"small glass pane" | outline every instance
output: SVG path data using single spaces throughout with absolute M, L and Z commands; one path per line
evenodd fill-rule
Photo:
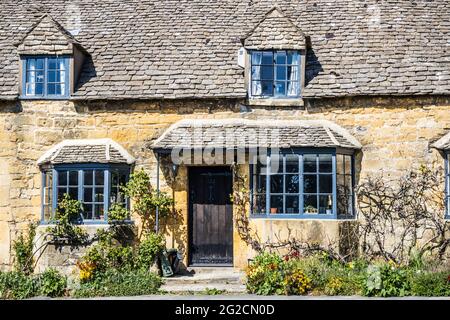
M 33 86 L 35 87 L 34 92 L 35 90 L 34 94 L 37 95 L 43 95 L 43 91 L 44 87 L 42 83 L 37 83 Z
M 269 51 L 267 52 L 263 52 L 262 60 L 262 64 L 269 65 L 273 65 L 273 60 L 274 62 L 273 56 L 273 52 Z
M 297 155 L 287 155 L 286 158 L 286 172 L 289 173 L 298 173 L 299 171 L 299 159 Z
M 286 94 L 286 83 L 284 82 L 275 82 L 275 94 L 279 96 L 285 96 Z
M 328 175 L 328 174 L 326 175 L 320 175 L 319 178 L 319 193 L 332 193 L 332 175 Z
M 278 195 L 276 196 L 271 196 L 270 199 L 271 202 L 270 207 L 271 205 L 270 212 L 272 214 L 283 213 L 283 196 L 278 196 Z
M 345 179 L 345 183 L 346 189 L 350 195 L 352 192 L 352 179 L 351 175 L 346 175 L 344 179 Z
M 70 198 L 74 200 L 78 200 L 78 188 L 76 187 L 73 187 L 69 188 L 69 194 Z
M 93 192 L 92 188 L 89 188 L 85 187 L 84 190 L 84 202 L 92 202 L 92 190 Z
M 304 213 L 307 214 L 316 214 L 318 213 L 317 204 L 317 196 L 315 195 L 305 195 L 304 198 Z
M 265 192 L 266 188 L 266 175 L 256 175 L 254 179 L 256 180 L 254 180 L 256 184 L 254 191 L 254 192 L 258 193 L 262 193 Z
M 273 80 L 274 78 L 273 71 L 273 67 L 271 66 L 264 66 L 260 67 L 261 71 L 260 75 L 262 80 Z
M 103 220 L 104 218 L 104 210 L 103 205 L 98 205 L 98 204 L 94 206 L 94 215 L 93 219 L 100 220 L 98 219 Z
M 299 212 L 299 197 L 297 196 L 286 196 L 286 214 L 298 214 Z
M 285 178 L 286 185 L 285 186 L 285 192 L 288 193 L 298 193 L 299 191 L 299 176 L 297 175 L 286 175 Z
M 69 174 L 69 185 L 76 186 L 78 185 L 78 171 L 70 171 Z
M 104 171 L 102 170 L 95 170 L 95 185 L 103 185 L 104 183 Z
M 276 64 L 286 64 L 286 51 L 278 51 L 276 52 L 276 56 L 275 60 Z
M 297 82 L 288 81 L 287 84 L 287 95 L 291 97 L 295 97 L 299 96 L 299 83 Z
M 261 67 L 259 66 L 253 66 L 252 68 L 251 79 L 254 80 L 260 80 L 261 78 Z
M 299 81 L 299 68 L 295 66 L 288 66 L 287 69 L 287 77 L 286 79 L 290 81 Z
M 305 154 L 303 157 L 303 162 L 304 172 L 317 172 L 316 157 L 316 155 L 311 155 Z
M 65 193 L 66 195 L 67 191 L 67 188 L 63 187 L 65 188 L 58 188 L 58 201 L 63 199 Z
M 252 63 L 253 65 L 257 65 L 261 64 L 262 60 L 262 52 L 252 52 Z
M 55 95 L 56 93 L 56 89 L 55 84 L 51 83 L 50 82 L 47 86 L 47 94 L 50 95 Z
M 46 74 L 48 74 L 48 82 L 58 82 L 60 81 L 57 81 L 56 76 L 57 78 L 57 72 L 55 71 L 50 71 Z
M 84 185 L 93 185 L 93 170 L 85 170 L 84 173 Z
M 67 180 L 67 176 L 68 172 L 66 171 L 59 171 L 58 174 L 58 185 L 62 186 L 67 185 L 68 181 Z
M 104 191 L 103 188 L 95 188 L 95 197 L 94 201 L 97 202 L 102 202 L 104 201 L 103 192 Z
M 50 58 L 49 60 L 48 58 L 48 68 L 51 69 L 57 69 L 58 65 L 58 59 L 54 58 Z
M 270 186 L 271 184 L 270 192 L 273 193 L 283 193 L 283 175 L 274 175 L 270 176 Z
M 304 187 L 304 193 L 317 193 L 317 175 L 304 175 L 304 183 L 303 181 Z
M 261 84 L 261 94 L 263 95 L 272 96 L 273 94 L 273 82 L 271 81 L 262 81 Z
M 255 214 L 262 213 L 266 213 L 266 195 L 264 194 L 259 194 L 254 196 L 254 204 L 253 213 Z
M 333 204 L 332 199 L 332 195 L 320 195 L 319 198 L 319 213 L 322 214 L 332 214 L 332 208 Z
M 299 60 L 300 56 L 298 52 L 299 51 L 288 51 L 287 56 L 287 64 L 299 65 Z
M 319 172 L 324 172 L 322 173 L 328 172 L 332 173 L 332 155 L 328 154 L 320 154 L 319 157 Z
M 284 66 L 277 66 L 276 69 L 276 80 L 286 80 L 286 67 Z
M 89 204 L 84 204 L 83 207 L 83 214 L 85 219 L 92 219 L 92 211 L 93 205 Z
M 352 170 L 351 165 L 351 156 L 346 155 L 345 157 L 344 155 L 345 165 L 345 172 L 346 174 L 350 174 Z
M 337 174 L 345 174 L 344 161 L 344 155 L 340 154 L 337 154 L 336 157 L 336 170 Z
M 254 96 L 258 96 L 262 94 L 262 86 L 261 81 L 252 81 L 252 95 Z

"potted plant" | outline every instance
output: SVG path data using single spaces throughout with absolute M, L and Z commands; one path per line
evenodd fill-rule
M 276 214 L 277 212 L 277 208 L 276 207 L 272 207 L 271 209 L 270 207 L 270 213 L 272 214 Z

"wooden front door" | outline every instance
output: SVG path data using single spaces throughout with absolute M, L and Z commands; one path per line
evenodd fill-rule
M 232 177 L 230 167 L 190 167 L 189 173 L 189 264 L 194 265 L 216 264 L 225 265 L 232 265 L 233 261 L 233 215 L 230 195 L 232 191 Z

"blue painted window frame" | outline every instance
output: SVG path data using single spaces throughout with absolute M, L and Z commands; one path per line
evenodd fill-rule
M 21 56 L 22 70 L 22 86 L 21 99 L 39 99 L 58 100 L 67 99 L 70 95 L 71 86 L 70 83 L 70 56 L 64 55 L 57 56 L 55 55 L 27 55 Z M 49 67 L 48 60 L 51 59 L 56 59 L 54 58 L 64 59 L 65 71 L 65 78 L 64 82 L 66 87 L 65 93 L 64 95 L 50 94 L 47 93 L 48 77 Z M 44 59 L 44 67 L 43 72 L 44 76 L 43 85 L 43 93 L 40 95 L 27 95 L 26 91 L 27 87 L 27 63 L 28 59 Z
M 448 220 L 450 219 L 450 166 L 450 151 L 445 153 L 444 169 L 445 171 L 445 201 L 444 199 L 445 205 L 445 209 L 444 218 Z
M 266 200 L 265 204 L 266 208 L 265 213 L 254 213 L 254 184 L 255 172 L 257 164 L 250 164 L 250 177 L 249 181 L 250 185 L 250 217 L 256 219 L 323 219 L 325 220 L 350 219 L 354 220 L 356 218 L 354 189 L 355 183 L 355 164 L 354 155 L 352 151 L 341 150 L 337 151 L 336 148 L 294 148 L 290 149 L 284 149 L 275 155 L 285 156 L 291 154 L 295 154 L 299 156 L 299 166 L 298 170 L 299 180 L 299 213 L 278 213 L 274 214 L 270 213 L 270 180 L 265 178 L 265 194 Z M 303 182 L 304 177 L 303 166 L 303 155 L 307 154 L 328 154 L 332 156 L 332 207 L 332 214 L 308 214 L 304 212 L 303 201 L 304 201 Z M 351 182 L 352 184 L 351 204 L 352 215 L 342 215 L 338 213 L 337 184 L 337 160 L 336 156 L 342 154 L 351 157 Z M 270 163 L 271 154 L 269 150 L 266 162 Z M 269 171 L 267 176 L 271 175 L 269 164 Z M 287 193 L 283 192 L 284 200 Z M 283 183 L 283 188 L 285 192 L 285 186 Z
M 50 224 L 54 222 L 53 218 L 58 204 L 58 173 L 61 171 L 78 171 L 78 181 L 77 186 L 78 198 L 83 204 L 84 194 L 84 171 L 89 170 L 99 170 L 103 171 L 104 176 L 103 195 L 104 219 L 80 219 L 79 223 L 86 224 L 108 224 L 108 211 L 111 204 L 110 202 L 111 184 L 111 171 L 116 170 L 127 171 L 126 178 L 128 182 L 131 174 L 131 167 L 127 165 L 90 164 L 74 164 L 72 165 L 55 165 L 53 168 L 42 171 L 42 183 L 41 220 L 41 224 Z M 45 218 L 45 205 L 44 198 L 45 194 L 44 189 L 49 186 L 45 185 L 46 180 L 46 175 L 51 173 L 52 177 L 52 213 L 52 219 L 49 220 Z M 126 197 L 125 202 L 127 209 L 129 209 L 130 205 L 129 199 Z M 128 222 L 132 222 L 129 217 Z
M 251 98 L 256 99 L 266 99 L 270 98 L 281 99 L 298 99 L 302 97 L 301 87 L 302 75 L 301 71 L 302 55 L 300 50 L 251 50 L 249 53 L 250 57 L 249 82 L 249 87 L 248 91 Z M 266 52 L 272 52 L 273 56 L 272 64 L 273 68 L 272 79 L 266 79 L 268 82 L 271 81 L 273 85 L 272 95 L 257 95 L 253 93 L 253 81 L 261 81 L 261 78 L 256 80 L 252 78 L 252 71 L 254 66 L 256 66 L 253 61 L 253 54 L 259 52 L 263 53 Z M 287 71 L 287 66 L 296 66 L 298 69 L 298 78 L 293 82 L 297 82 L 297 89 L 298 95 L 292 96 L 287 95 L 288 86 L 287 85 L 290 81 L 287 77 L 288 72 Z M 288 52 L 295 52 L 299 55 L 298 61 L 298 65 L 292 64 L 277 64 L 275 60 L 275 56 L 276 52 L 286 52 L 286 56 Z M 286 95 L 280 95 L 275 93 L 275 82 L 285 82 L 286 86 Z M 277 66 L 286 66 L 286 78 L 283 80 L 277 79 Z M 260 66 L 265 64 L 261 64 Z

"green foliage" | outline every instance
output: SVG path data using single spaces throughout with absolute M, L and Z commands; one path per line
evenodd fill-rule
M 158 290 L 162 283 L 161 278 L 154 274 L 149 272 L 136 270 L 132 271 L 121 271 L 114 269 L 109 269 L 102 276 L 93 281 L 82 283 L 79 288 L 75 290 L 73 296 L 79 298 L 101 296 L 130 296 L 154 294 L 158 292 Z
M 410 295 L 410 286 L 408 280 L 408 275 L 407 270 L 401 267 L 398 267 L 391 263 L 382 263 L 378 265 L 370 265 L 367 269 L 367 278 L 365 283 L 364 294 L 368 296 L 378 296 L 385 297 Z
M 66 240 L 72 243 L 76 244 L 85 243 L 88 237 L 87 233 L 80 227 L 75 225 L 75 223 L 79 222 L 82 209 L 81 203 L 79 201 L 71 199 L 68 194 L 64 194 L 63 198 L 58 202 L 58 206 L 55 215 L 55 227 L 49 227 L 47 231 L 54 241 Z
M 25 273 L 26 274 L 32 274 L 34 270 L 33 247 L 33 241 L 35 237 L 37 224 L 31 222 L 28 226 L 26 233 L 26 237 L 22 232 L 18 237 L 13 243 L 13 247 L 15 254 L 15 261 L 14 266 L 16 271 Z
M 282 294 L 285 292 L 284 285 L 284 270 L 283 272 L 284 262 L 279 255 L 267 253 L 262 253 L 256 257 L 247 270 L 247 289 L 250 293 L 254 293 L 260 295 L 265 295 Z
M 287 272 L 285 273 L 283 285 L 284 285 L 285 293 L 288 295 L 303 295 L 307 293 L 307 292 L 311 290 L 311 281 L 300 268 L 290 268 L 288 263 L 287 266 Z
M 216 288 L 206 288 L 204 292 L 202 292 L 206 295 L 220 295 L 225 293 L 226 292 L 225 290 L 221 290 Z
M 39 285 L 37 280 L 33 277 L 25 274 L 25 273 L 13 271 L 14 272 L 0 272 L 0 299 L 24 299 L 32 297 L 37 295 L 39 291 Z
M 117 203 L 113 203 L 109 209 L 108 212 L 108 222 L 111 223 L 123 222 L 129 218 L 129 213 L 127 209 L 121 204 Z
M 67 277 L 60 274 L 57 270 L 51 268 L 42 273 L 39 277 L 39 290 L 41 294 L 50 297 L 58 297 L 63 296 L 66 290 L 67 286 Z
M 166 217 L 170 211 L 171 212 L 174 201 L 170 196 L 163 192 L 158 192 L 152 189 L 150 182 L 150 178 L 146 172 L 142 169 L 130 175 L 130 179 L 126 186 L 123 189 L 125 195 L 133 201 L 133 211 L 142 219 L 142 233 L 152 232 L 156 217 L 156 208 L 159 208 L 159 217 Z
M 431 272 L 417 271 L 411 273 L 410 278 L 411 291 L 412 295 L 417 296 L 426 296 L 430 297 L 443 296 L 450 296 L 450 272 L 437 272 L 435 273 Z
M 165 246 L 165 239 L 164 235 L 160 234 L 152 233 L 148 233 L 145 238 L 139 245 L 137 251 L 137 266 L 142 269 L 148 270 L 154 262 L 156 257 L 164 250 Z

